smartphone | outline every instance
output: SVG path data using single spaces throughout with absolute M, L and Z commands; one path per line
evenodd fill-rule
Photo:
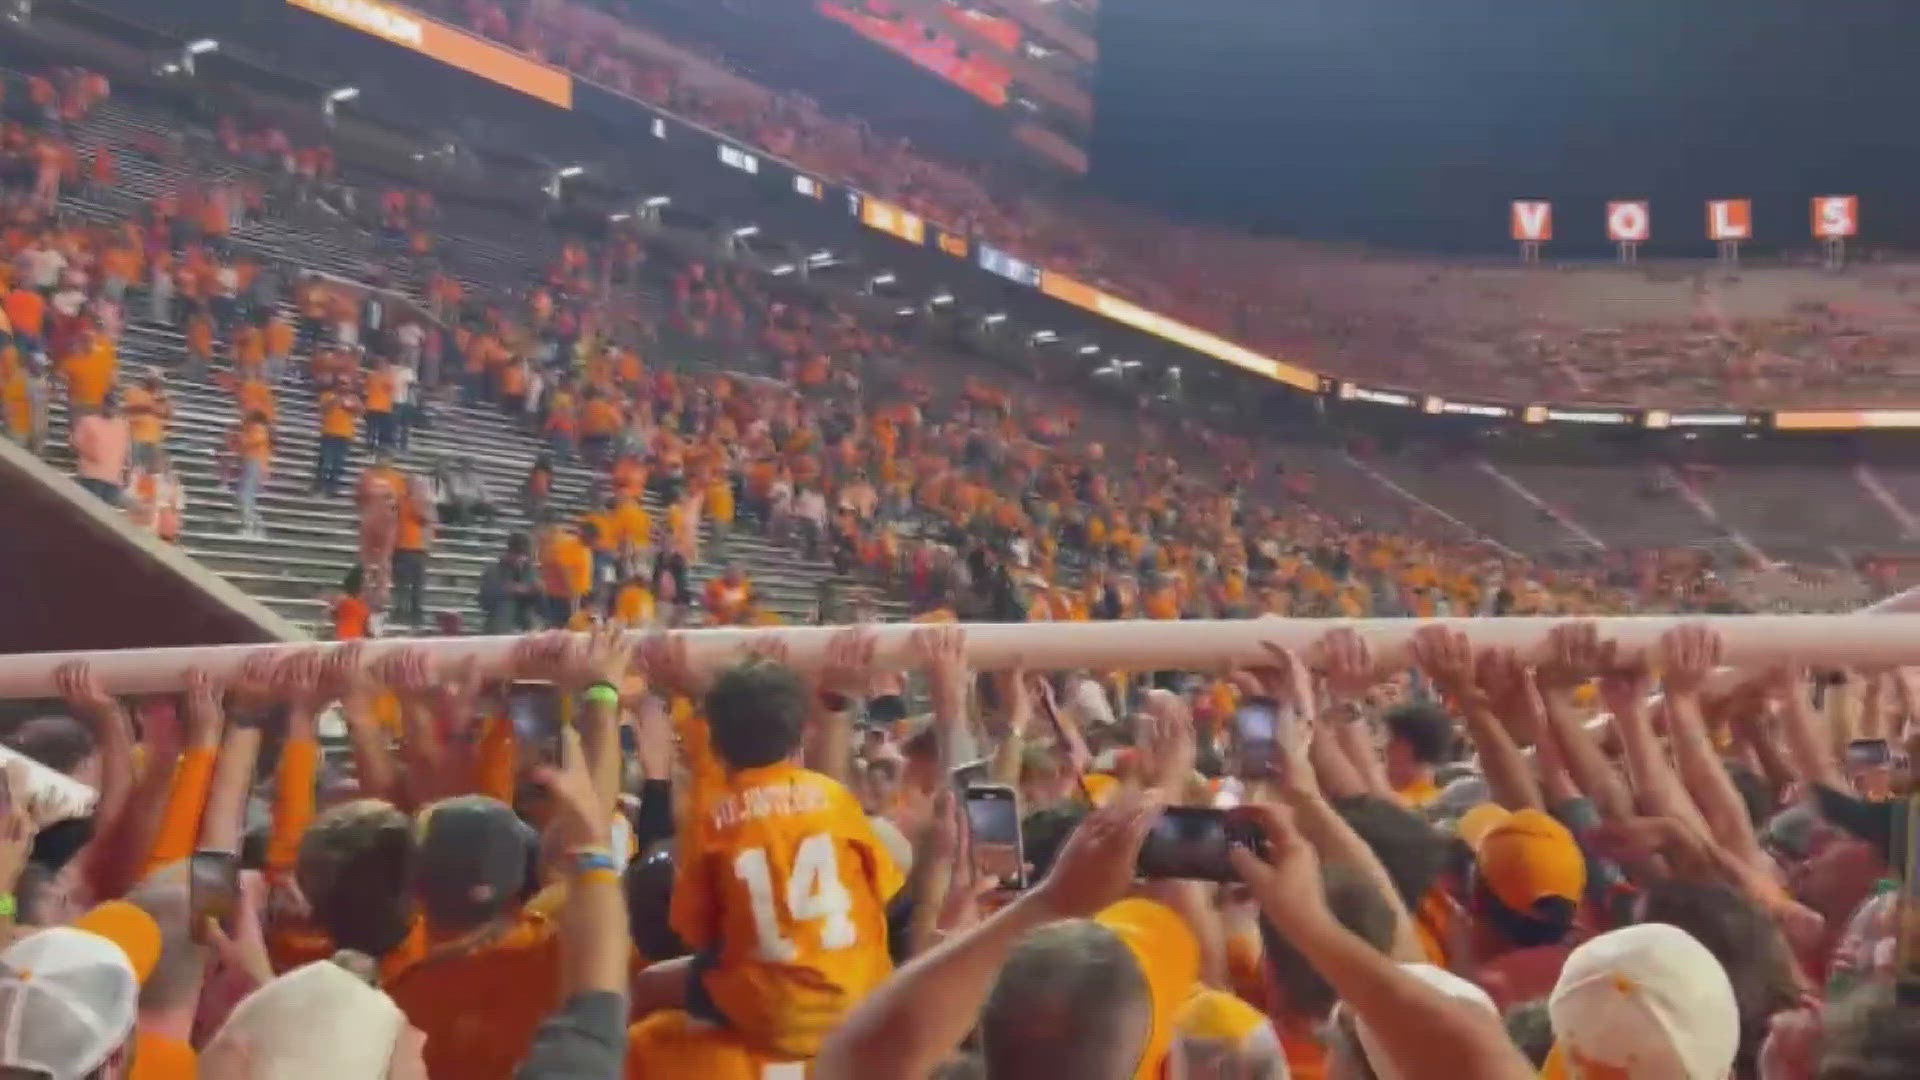
M 1264 837 L 1254 824 L 1223 809 L 1173 806 L 1167 807 L 1151 827 L 1137 859 L 1136 870 L 1142 878 L 1167 878 L 1227 882 L 1239 880 L 1227 855 L 1231 844 L 1242 843 L 1259 854 L 1264 854 Z
M 1250 697 L 1241 702 L 1234 715 L 1232 725 L 1237 775 L 1246 778 L 1272 777 L 1279 759 L 1279 749 L 1283 728 L 1292 718 L 1275 699 L 1266 697 Z
M 965 789 L 964 800 L 973 866 L 978 876 L 999 881 L 1002 889 L 1021 890 L 1027 886 L 1020 822 L 1021 817 L 1017 792 L 1011 786 L 974 783 Z
M 951 770 L 950 778 L 956 790 L 963 792 L 974 786 L 986 784 L 991 763 L 989 759 L 980 759 L 964 763 Z
M 518 744 L 522 761 L 534 764 L 558 764 L 561 759 L 561 738 L 562 716 L 559 691 L 551 683 L 531 681 L 515 681 L 507 688 L 506 711 Z
M 207 919 L 211 918 L 224 929 L 228 928 L 238 899 L 239 859 L 234 853 L 219 851 L 202 851 L 193 853 L 189 860 L 189 928 L 197 941 Z
M 1893 763 L 1892 749 L 1887 739 L 1856 739 L 1847 743 L 1846 760 L 1849 769 L 1854 770 L 1888 767 Z

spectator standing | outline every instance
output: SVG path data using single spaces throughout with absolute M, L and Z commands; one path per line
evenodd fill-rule
M 398 525 L 393 544 L 392 566 L 395 595 L 394 617 L 417 629 L 425 622 L 424 595 L 428 558 L 435 526 L 435 508 L 426 484 L 415 477 L 403 475 L 404 482 L 398 507 Z
M 391 363 L 382 356 L 376 361 L 374 369 L 365 378 L 365 439 L 367 448 L 371 451 L 390 450 L 394 443 L 394 413 L 396 402 L 396 386 Z
M 240 534 L 258 539 L 265 535 L 258 507 L 259 496 L 270 473 L 274 441 L 271 424 L 265 413 L 249 410 L 233 433 L 231 449 L 236 465 L 235 497 L 240 519 Z
M 320 434 L 312 492 L 335 496 L 343 479 L 348 455 L 361 411 L 361 402 L 351 389 L 335 387 L 323 390 L 319 396 Z
M 393 569 L 397 562 L 396 545 L 408 479 L 393 463 L 390 455 L 382 450 L 376 454 L 373 466 L 363 472 L 356 490 L 356 500 L 360 513 L 359 536 L 359 563 L 363 576 L 362 593 L 374 613 L 385 613 L 389 605 Z
M 477 602 L 483 616 L 483 634 L 501 634 L 531 630 L 534 625 L 534 613 L 540 591 L 527 537 L 523 533 L 508 536 L 505 549 L 497 560 L 482 573 Z
M 167 422 L 172 416 L 172 406 L 158 372 L 151 372 L 124 392 L 122 406 L 128 418 L 131 442 L 131 463 L 133 467 L 152 470 L 158 467 Z
M 120 414 L 114 396 L 110 394 L 97 407 L 87 408 L 69 433 L 77 461 L 77 479 L 82 486 L 110 505 L 117 507 L 122 506 L 131 438 L 126 417 Z
M 389 366 L 393 382 L 394 414 L 393 446 L 403 452 L 409 448 L 412 429 L 421 421 L 423 414 L 422 393 L 414 364 L 404 360 Z

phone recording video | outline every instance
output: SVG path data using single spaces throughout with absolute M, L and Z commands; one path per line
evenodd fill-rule
M 1254 824 L 1223 809 L 1173 806 L 1165 809 L 1149 831 L 1135 865 L 1140 877 L 1230 882 L 1239 880 L 1227 855 L 1231 845 L 1238 842 L 1263 855 L 1265 838 Z
M 1857 739 L 1849 742 L 1846 753 L 1846 759 L 1849 769 L 1857 770 L 1888 767 L 1892 764 L 1893 758 L 1891 747 L 1887 739 Z
M 557 688 L 550 683 L 518 680 L 509 686 L 506 697 L 506 711 L 523 760 L 536 764 L 557 764 L 560 760 L 562 718 L 560 697 Z
M 1240 777 L 1255 778 L 1271 776 L 1275 770 L 1283 727 L 1291 718 L 1274 698 L 1252 697 L 1243 701 L 1234 714 L 1232 727 L 1237 773 Z
M 1027 888 L 1025 862 L 1021 836 L 1018 795 L 1013 788 L 1002 785 L 974 785 L 965 789 L 964 800 L 974 870 L 978 876 L 998 881 L 1002 889 L 1017 890 Z
M 238 883 L 239 863 L 236 854 L 220 851 L 200 851 L 189 858 L 189 926 L 197 941 L 209 918 L 224 929 L 228 928 L 238 900 Z

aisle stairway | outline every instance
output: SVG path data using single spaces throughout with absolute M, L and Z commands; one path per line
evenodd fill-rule
M 265 537 L 241 536 L 237 509 L 220 473 L 226 434 L 238 415 L 230 394 L 211 381 L 185 378 L 183 339 L 173 327 L 145 321 L 146 297 L 137 292 L 128 295 L 129 323 L 119 348 L 122 376 L 128 380 L 150 365 L 165 369 L 175 411 L 166 446 L 187 493 L 182 549 L 310 632 L 327 625 L 323 592 L 339 584 L 357 559 L 357 516 L 349 498 L 360 469 L 370 459 L 364 446 L 354 446 L 341 496 L 330 498 L 309 493 L 318 429 L 313 393 L 291 379 L 278 390 L 278 439 L 271 477 L 260 499 Z M 481 625 L 475 599 L 481 573 L 502 551 L 507 534 L 533 528 L 517 505 L 521 482 L 544 445 L 492 408 L 435 404 L 430 430 L 416 431 L 409 449 L 395 456 L 400 467 L 424 477 L 439 458 L 471 460 L 503 515 L 494 525 L 441 529 L 430 554 L 424 601 L 427 612 L 458 612 L 470 633 Z M 80 138 L 112 143 L 119 164 L 120 186 L 112 191 L 76 194 L 63 201 L 67 211 L 92 219 L 119 219 L 188 177 L 182 168 L 137 149 L 137 144 L 168 135 L 176 126 L 160 115 L 117 101 L 86 121 Z M 244 250 L 363 281 L 401 258 L 397 243 L 343 223 L 320 230 L 269 217 L 236 230 L 233 241 Z M 502 295 L 537 279 L 554 244 L 525 223 L 489 218 L 483 223 L 488 240 L 442 235 L 439 245 L 471 289 Z M 736 532 L 727 554 L 748 573 L 767 608 L 794 622 L 811 618 L 822 580 L 832 579 L 844 592 L 862 587 L 788 547 Z M 554 507 L 567 518 L 584 511 L 591 475 L 576 463 L 555 474 Z M 64 402 L 54 402 L 50 461 L 70 472 Z M 719 567 L 705 560 L 691 568 L 696 591 Z M 902 605 L 882 601 L 882 617 L 903 616 Z M 211 171 L 229 177 L 247 170 L 224 162 Z M 659 526 L 666 513 L 649 495 L 648 508 Z M 453 218 L 470 228 L 483 227 L 469 214 Z M 711 554 L 710 535 L 703 538 L 703 556 Z

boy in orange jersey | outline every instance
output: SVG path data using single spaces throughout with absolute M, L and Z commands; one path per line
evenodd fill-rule
M 687 960 L 655 965 L 635 979 L 634 1013 L 677 1008 L 730 1029 L 748 1051 L 773 1060 L 806 1060 L 845 1014 L 892 971 L 885 908 L 902 884 L 902 873 L 874 833 L 855 796 L 834 779 L 795 765 L 804 726 L 816 702 L 802 678 L 782 665 L 752 660 L 722 674 L 704 697 L 711 749 L 724 773 L 720 782 L 697 796 L 697 810 L 682 828 L 680 865 L 672 896 L 670 926 L 695 954 Z

